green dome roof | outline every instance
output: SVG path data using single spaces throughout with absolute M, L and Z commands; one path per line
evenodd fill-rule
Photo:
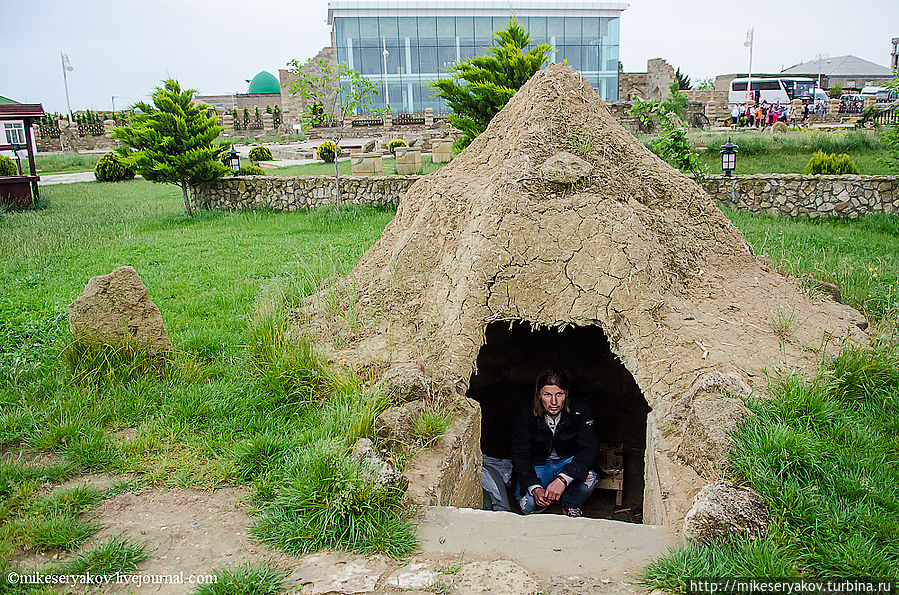
M 250 94 L 259 94 L 280 93 L 280 85 L 278 79 L 273 75 L 266 71 L 261 71 L 251 79 L 247 93 Z

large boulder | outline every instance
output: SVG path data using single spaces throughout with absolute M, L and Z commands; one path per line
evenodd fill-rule
M 684 539 L 707 544 L 724 541 L 736 537 L 753 539 L 764 535 L 770 523 L 770 518 L 765 504 L 759 494 L 750 488 L 738 485 L 728 481 L 721 481 L 704 487 L 697 495 L 691 508 L 684 519 L 683 532 Z
M 543 178 L 551 182 L 570 185 L 575 183 L 589 175 L 592 170 L 592 166 L 584 160 L 570 153 L 564 151 L 555 154 L 545 161 L 539 169 Z
M 123 266 L 106 275 L 91 278 L 85 288 L 83 295 L 68 305 L 70 330 L 75 339 L 86 339 L 108 344 L 118 344 L 124 341 L 131 341 L 152 353 L 171 350 L 172 346 L 159 309 L 150 299 L 146 288 L 133 266 Z
M 428 397 L 431 391 L 431 381 L 416 363 L 394 363 L 385 373 L 380 382 L 382 389 L 397 402 L 403 403 Z

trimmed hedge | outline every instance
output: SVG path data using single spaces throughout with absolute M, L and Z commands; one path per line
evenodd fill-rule
M 395 139 L 390 141 L 387 145 L 387 149 L 391 154 L 395 155 L 395 151 L 397 147 L 408 146 L 404 139 Z
M 249 158 L 252 162 L 265 161 L 270 161 L 274 158 L 271 152 L 267 147 L 261 146 L 255 146 L 250 149 L 249 154 Z
M 858 174 L 859 171 L 856 165 L 846 153 L 840 155 L 825 153 L 821 151 L 817 151 L 812 156 L 804 170 L 804 174 L 827 174 L 831 175 Z
M 249 165 L 241 168 L 237 175 L 266 175 L 262 167 L 255 165 Z
M 98 162 L 94 171 L 97 181 L 104 182 L 116 182 L 133 179 L 135 176 L 135 172 L 124 165 L 120 156 L 115 152 L 107 152 Z
M 326 163 L 334 163 L 337 153 L 335 142 L 329 141 L 325 141 L 319 145 L 317 149 L 317 154 L 319 158 Z
M 18 169 L 16 163 L 10 158 L 4 155 L 0 155 L 0 176 L 18 176 Z

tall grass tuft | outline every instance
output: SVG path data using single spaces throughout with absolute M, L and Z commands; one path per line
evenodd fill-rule
M 378 486 L 375 472 L 349 455 L 342 444 L 332 441 L 317 441 L 296 454 L 279 479 L 281 485 L 274 498 L 264 509 L 255 531 L 260 538 L 291 553 L 304 553 L 326 547 L 337 547 L 362 553 L 380 552 L 397 557 L 410 554 L 416 546 L 414 533 L 403 513 L 403 490 L 395 486 Z
M 248 564 L 214 571 L 215 581 L 212 583 L 200 585 L 192 591 L 192 595 L 276 595 L 287 591 L 280 583 L 288 573 L 274 568 L 264 563 Z
M 25 517 L 21 522 L 21 528 L 25 538 L 34 549 L 40 551 L 59 549 L 73 550 L 82 544 L 100 528 L 98 524 L 77 521 L 73 515 L 68 513 L 50 513 L 46 515 Z
M 451 420 L 451 413 L 443 410 L 435 406 L 429 406 L 414 414 L 410 420 L 410 430 L 413 437 L 423 445 L 427 446 L 433 443 L 446 432 Z
M 250 324 L 248 349 L 253 359 L 258 373 L 265 383 L 265 388 L 270 394 L 279 395 L 279 404 L 286 405 L 310 404 L 324 396 L 327 389 L 336 382 L 333 374 L 316 354 L 310 339 L 290 333 L 288 317 L 283 307 L 283 299 L 272 301 L 257 301 L 255 314 Z
M 36 515 L 68 514 L 77 515 L 87 511 L 92 506 L 101 500 L 103 496 L 99 490 L 91 486 L 86 485 L 65 489 L 58 489 L 44 495 L 39 496 L 27 504 L 25 509 L 26 513 Z
M 74 474 L 74 469 L 66 463 L 58 463 L 41 466 L 33 465 L 19 461 L 11 461 L 7 462 L 0 462 L 0 497 L 7 497 L 15 492 L 20 485 L 27 483 L 41 483 L 49 481 L 61 481 L 69 478 Z
M 88 551 L 80 554 L 72 560 L 62 565 L 56 573 L 61 574 L 72 574 L 83 575 L 89 573 L 99 575 L 112 575 L 122 572 L 132 572 L 137 570 L 140 563 L 149 558 L 150 554 L 146 541 L 137 542 L 123 535 L 116 535 L 103 542 L 98 544 Z
M 174 354 L 169 352 L 152 353 L 128 337 L 124 337 L 121 341 L 115 344 L 109 344 L 86 338 L 80 338 L 71 342 L 62 349 L 61 358 L 78 386 L 99 386 L 130 383 L 149 378 L 162 379 L 174 362 Z
M 875 342 L 873 349 L 848 348 L 810 382 L 794 377 L 779 378 L 769 389 L 770 398 L 746 401 L 753 415 L 736 431 L 728 468 L 734 480 L 757 490 L 769 506 L 772 522 L 766 537 L 756 542 L 737 541 L 714 546 L 687 545 L 676 548 L 647 567 L 642 578 L 650 587 L 683 594 L 687 577 L 710 576 L 895 577 L 899 562 L 899 421 L 899 346 L 886 342 Z
M 290 437 L 281 435 L 275 436 L 267 434 L 259 434 L 238 442 L 233 449 L 233 456 L 241 477 L 245 480 L 252 480 L 269 470 L 281 468 L 288 453 L 296 447 L 296 441 Z
M 38 424 L 31 412 L 25 411 L 5 411 L 0 414 L 0 446 L 16 444 L 24 441 L 33 435 L 38 430 Z
M 122 469 L 123 460 L 119 449 L 108 435 L 99 430 L 94 430 L 84 435 L 79 437 L 68 446 L 65 451 L 66 459 L 75 467 L 84 471 L 118 471 Z

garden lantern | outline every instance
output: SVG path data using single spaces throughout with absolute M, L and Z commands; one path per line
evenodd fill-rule
M 240 160 L 238 152 L 235 150 L 233 144 L 228 154 L 228 165 L 236 175 L 240 170 Z
M 731 139 L 729 137 L 727 143 L 721 146 L 722 168 L 725 174 L 725 177 L 730 177 L 735 168 L 736 158 L 736 154 L 738 149 L 738 145 L 732 143 Z

